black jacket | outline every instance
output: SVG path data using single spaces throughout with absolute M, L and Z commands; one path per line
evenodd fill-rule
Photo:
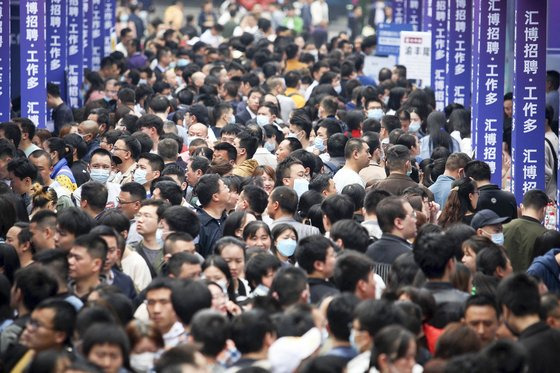
M 212 250 L 214 243 L 222 237 L 223 231 L 223 224 L 226 217 L 224 214 L 220 219 L 216 219 L 209 215 L 206 211 L 201 208 L 198 208 L 197 213 L 200 222 L 200 226 L 198 248 L 198 252 L 205 258 L 212 254 Z
M 333 283 L 326 280 L 315 278 L 308 278 L 308 282 L 310 289 L 311 303 L 316 304 L 320 303 L 325 297 L 338 294 L 339 290 L 335 286 Z
M 545 322 L 541 321 L 528 327 L 520 334 L 518 343 L 525 347 L 528 356 L 529 368 L 529 372 L 538 373 L 558 372 L 560 365 L 560 355 L 558 352 L 558 346 L 560 346 L 560 331 L 550 328 Z
M 453 287 L 451 283 L 431 281 L 433 282 L 427 282 L 424 287 L 434 296 L 436 303 L 436 310 L 433 316 L 429 322 L 429 324 L 437 328 L 444 328 L 448 323 L 460 321 L 463 315 L 463 308 L 466 300 L 469 296 L 469 294 L 458 290 Z
M 485 209 L 489 209 L 495 212 L 499 217 L 509 217 L 513 219 L 517 218 L 517 203 L 514 195 L 510 192 L 504 191 L 494 184 L 488 184 L 479 188 L 479 197 L 476 211 L 479 211 Z

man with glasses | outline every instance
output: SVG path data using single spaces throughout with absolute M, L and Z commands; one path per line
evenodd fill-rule
M 48 350 L 62 351 L 65 347 L 71 347 L 71 339 L 73 335 L 74 326 L 76 318 L 76 310 L 71 304 L 61 299 L 55 299 L 51 298 L 43 301 L 35 308 L 27 322 L 20 341 L 20 345 L 15 348 L 13 352 L 5 361 L 5 365 L 6 371 L 25 371 L 27 367 L 38 353 Z
M 127 238 L 127 244 L 130 245 L 139 241 L 143 238 L 137 233 L 136 224 L 135 216 L 138 212 L 141 206 L 141 202 L 146 198 L 146 192 L 143 186 L 135 182 L 129 182 L 121 185 L 121 190 L 117 199 L 117 207 L 130 221 L 130 227 Z
M 118 172 L 112 181 L 121 185 L 132 181 L 133 174 L 136 169 L 136 162 L 141 151 L 141 146 L 137 139 L 136 139 L 131 136 L 122 136 L 114 144 L 112 151 L 113 160 L 115 161 Z
M 368 247 L 366 255 L 376 263 L 378 263 L 377 273 L 385 280 L 394 261 L 402 254 L 411 252 L 412 248 L 409 241 L 415 237 L 417 232 L 416 221 L 416 214 L 409 202 L 400 197 L 394 196 L 390 196 L 385 198 L 378 203 L 376 210 L 379 225 L 383 233 L 380 239 Z

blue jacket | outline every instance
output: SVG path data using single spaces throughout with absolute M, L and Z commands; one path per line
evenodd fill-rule
M 549 291 L 556 293 L 560 293 L 560 266 L 554 256 L 560 253 L 560 249 L 552 249 L 544 255 L 535 258 L 527 271 L 527 274 L 540 278 L 547 287 Z

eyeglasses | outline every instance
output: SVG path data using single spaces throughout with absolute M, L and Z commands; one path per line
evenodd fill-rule
M 37 320 L 35 319 L 30 318 L 27 323 L 27 326 L 31 328 L 32 329 L 36 329 L 43 328 L 49 330 L 56 330 L 52 327 L 51 327 L 44 325 Z
M 139 202 L 139 200 L 129 201 L 124 201 L 117 197 L 117 202 L 122 205 L 130 204 L 134 203 Z
M 415 219 L 417 218 L 417 214 L 415 210 L 413 210 L 410 214 L 406 215 L 409 216 Z
M 120 148 L 113 146 L 113 148 L 111 148 L 115 151 L 117 150 L 124 151 L 129 151 L 129 150 L 124 148 Z

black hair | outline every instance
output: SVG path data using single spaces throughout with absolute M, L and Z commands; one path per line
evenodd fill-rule
M 220 185 L 219 181 L 221 180 L 220 176 L 216 174 L 207 174 L 202 176 L 194 188 L 194 192 L 198 197 L 200 203 L 202 207 L 208 206 L 212 200 L 213 195 L 219 192 Z
M 140 184 L 136 182 L 127 182 L 129 183 L 122 184 L 121 187 L 121 191 L 129 193 L 132 197 L 141 201 L 142 200 L 146 199 L 146 191 L 144 187 Z
M 190 326 L 190 333 L 193 337 L 194 341 L 201 344 L 201 353 L 206 356 L 216 357 L 225 347 L 227 339 L 229 338 L 230 326 L 229 321 L 225 316 L 214 310 L 200 310 L 192 319 Z
M 454 248 L 448 244 L 448 239 L 445 234 L 430 233 L 422 235 L 415 241 L 413 251 L 415 260 L 428 279 L 436 279 L 442 277 L 449 260 L 454 257 Z
M 338 221 L 332 225 L 330 232 L 330 238 L 335 241 L 341 238 L 344 248 L 354 250 L 363 253 L 365 253 L 370 242 L 369 234 L 366 228 L 354 220 L 352 219 L 344 219 Z
M 528 275 L 524 273 L 517 273 L 502 280 L 498 287 L 497 294 L 497 298 L 500 304 L 506 306 L 514 315 L 518 317 L 530 315 L 538 315 L 540 311 L 540 298 L 537 283 Z
M 368 190 L 365 196 L 364 201 L 364 207 L 367 214 L 376 213 L 376 209 L 378 204 L 384 199 L 391 196 L 390 192 L 383 190 L 377 190 L 373 188 Z
M 75 207 L 69 207 L 64 209 L 57 214 L 57 223 L 61 229 L 66 231 L 72 234 L 77 237 L 86 234 L 96 225 L 94 220 L 86 213 L 82 209 Z
M 485 162 L 477 160 L 473 160 L 466 165 L 464 170 L 465 172 L 465 177 L 471 178 L 476 181 L 490 180 L 491 176 L 491 170 L 489 165 Z
M 476 258 L 476 265 L 477 271 L 481 272 L 488 276 L 495 276 L 498 267 L 504 269 L 507 267 L 507 263 L 508 259 L 507 255 L 504 249 L 499 247 L 486 247 L 477 253 Z
M 176 232 L 185 232 L 189 234 L 193 237 L 197 237 L 200 229 L 200 223 L 198 218 L 196 214 L 190 209 L 184 206 L 171 206 L 165 210 L 162 216 L 162 219 L 165 219 L 170 229 Z
M 271 202 L 278 202 L 279 206 L 281 210 L 291 214 L 295 214 L 297 210 L 298 201 L 298 197 L 296 192 L 292 189 L 288 187 L 283 186 L 279 186 L 273 190 L 270 196 Z
M 82 350 L 85 357 L 87 357 L 94 346 L 108 344 L 117 346 L 120 348 L 123 360 L 123 367 L 129 367 L 129 360 L 130 346 L 128 338 L 124 330 L 116 324 L 110 323 L 95 323 L 86 330 L 82 340 Z
M 302 294 L 307 288 L 307 277 L 305 272 L 299 267 L 285 267 L 280 269 L 279 269 L 275 276 L 271 285 L 269 293 L 273 296 L 281 307 L 287 307 L 297 303 L 300 299 Z
M 370 282 L 369 276 L 373 276 L 374 264 L 368 257 L 361 253 L 349 250 L 338 258 L 335 264 L 333 279 L 338 289 L 342 292 L 348 292 L 355 293 L 358 282 L 362 280 L 366 282 Z
M 403 219 L 406 217 L 406 211 L 404 205 L 404 201 L 402 197 L 394 196 L 388 196 L 379 201 L 375 209 L 379 225 L 381 229 L 384 233 L 388 233 L 392 231 L 394 227 L 394 220 L 398 218 Z
M 268 203 L 268 195 L 264 189 L 260 187 L 253 185 L 246 185 L 242 190 L 244 197 L 248 203 L 249 206 L 249 210 L 254 212 L 260 216 L 264 213 Z
M 324 200 L 321 204 L 321 210 L 324 215 L 328 218 L 331 225 L 342 219 L 352 219 L 355 209 L 354 203 L 352 202 L 351 198 L 346 195 L 331 195 Z
M 35 309 L 50 309 L 54 311 L 52 326 L 54 330 L 61 331 L 65 333 L 66 338 L 64 342 L 67 346 L 70 346 L 73 335 L 77 314 L 76 309 L 67 301 L 60 299 L 47 298 L 36 306 Z
M 524 194 L 522 203 L 525 208 L 541 209 L 547 206 L 550 200 L 545 192 L 537 189 L 533 189 L 528 191 Z
M 37 169 L 34 164 L 30 162 L 27 158 L 17 158 L 13 159 L 8 163 L 7 168 L 8 171 L 13 173 L 15 177 L 16 177 L 22 180 L 26 178 L 30 178 L 31 182 L 33 182 L 37 179 L 38 173 Z
M 198 281 L 186 280 L 188 281 L 182 281 L 175 286 L 172 292 L 171 298 L 174 310 L 179 320 L 185 325 L 190 325 L 193 317 L 198 311 L 211 307 L 212 301 L 212 296 L 207 286 Z
M 39 303 L 48 298 L 55 296 L 58 291 L 58 284 L 57 280 L 47 269 L 36 266 L 32 266 L 19 269 L 15 274 L 13 284 L 13 286 L 21 291 L 23 306 L 31 312 Z
M 329 304 L 327 308 L 326 315 L 330 331 L 337 340 L 348 341 L 350 336 L 350 328 L 347 326 L 352 323 L 354 311 L 360 300 L 353 294 L 349 293 L 341 293 L 343 294 L 336 295 Z
M 151 186 L 155 189 L 160 189 L 160 195 L 161 199 L 166 200 L 173 206 L 177 206 L 181 205 L 183 196 L 183 192 L 180 186 L 176 182 L 172 181 L 158 181 L 155 185 Z
M 108 197 L 108 191 L 107 186 L 101 183 L 94 181 L 89 181 L 82 185 L 81 196 L 81 200 L 86 201 L 93 211 L 99 212 L 106 208 L 105 207 L 107 203 Z
M 326 260 L 327 254 L 329 248 L 334 248 L 333 242 L 328 238 L 318 235 L 313 235 L 301 239 L 298 243 L 296 251 L 296 258 L 299 266 L 309 274 L 312 274 L 315 270 L 314 262 L 318 261 L 323 262 Z
M 366 300 L 360 303 L 356 308 L 353 317 L 359 321 L 361 329 L 367 332 L 371 336 L 375 338 L 382 329 L 388 325 L 396 324 L 397 325 L 403 325 L 406 316 L 401 310 L 396 307 L 395 303 L 389 301 L 384 299 L 378 300 Z
M 255 309 L 243 313 L 237 316 L 232 320 L 231 327 L 231 338 L 234 342 L 237 348 L 242 354 L 246 354 L 260 351 L 263 346 L 266 334 L 274 334 L 275 332 L 274 324 L 266 312 Z
M 277 271 L 281 267 L 281 263 L 279 259 L 275 256 L 268 253 L 263 252 L 253 256 L 247 262 L 245 268 L 245 273 L 246 279 L 249 283 L 249 284 L 253 290 L 262 283 L 262 278 L 267 275 L 271 271 Z

